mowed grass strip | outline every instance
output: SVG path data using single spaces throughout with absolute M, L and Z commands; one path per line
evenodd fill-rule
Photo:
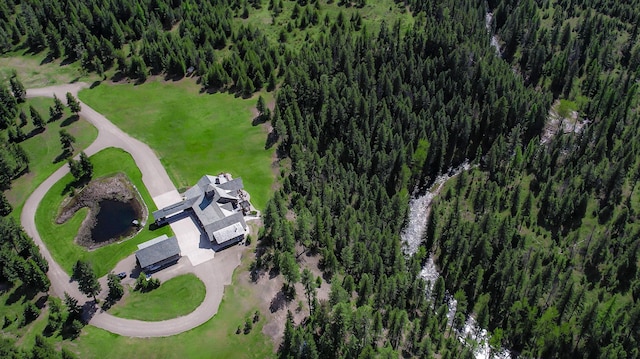
M 29 159 L 29 172 L 16 179 L 12 182 L 11 189 L 5 192 L 7 198 L 14 208 L 12 215 L 18 221 L 23 206 L 29 195 L 49 176 L 67 162 L 58 157 L 63 153 L 59 138 L 59 131 L 64 129 L 77 139 L 74 145 L 74 155 L 90 145 L 95 139 L 98 133 L 97 129 L 84 119 L 72 116 L 67 108 L 63 117 L 59 120 L 47 123 L 44 131 L 36 134 L 20 143 L 27 154 Z M 28 124 L 21 128 L 25 134 L 29 134 L 34 127 L 31 121 L 29 110 L 30 105 L 34 106 L 46 121 L 49 117 L 49 106 L 54 106 L 53 98 L 33 98 L 20 105 L 28 117 Z M 56 159 L 61 160 L 55 163 Z
M 193 274 L 188 274 L 175 277 L 161 284 L 160 287 L 150 292 L 144 293 L 137 291 L 132 291 L 122 302 L 117 304 L 110 309 L 110 313 L 116 316 L 129 319 L 134 319 L 146 321 L 158 321 L 175 318 L 189 314 L 197 308 L 204 299 L 205 295 L 205 287 L 201 280 Z
M 126 84 L 110 85 L 105 84 L 79 92 L 81 100 L 105 116 L 124 131 L 146 143 L 155 150 L 176 186 L 180 189 L 185 189 L 194 185 L 202 175 L 229 172 L 235 177 L 241 177 L 254 205 L 258 208 L 263 208 L 270 194 L 274 177 L 271 166 L 274 149 L 265 150 L 267 134 L 263 126 L 252 126 L 252 120 L 257 98 L 243 99 L 226 93 L 200 94 L 198 85 L 190 80 L 171 83 L 154 81 L 141 85 Z
M 174 336 L 159 338 L 132 338 L 120 336 L 89 325 L 83 329 L 83 334 L 67 347 L 78 354 L 82 358 L 118 359 L 125 358 L 210 359 L 239 359 L 252 358 L 256 359 L 275 358 L 274 346 L 269 337 L 262 333 L 268 314 L 263 312 L 259 321 L 253 325 L 251 332 L 245 335 L 244 333 L 236 334 L 237 326 L 243 326 L 247 317 L 252 317 L 254 312 L 259 309 L 260 295 L 252 284 L 238 282 L 237 273 L 245 275 L 248 269 L 248 259 L 234 274 L 233 285 L 225 286 L 224 295 L 217 314 L 211 319 L 202 325 L 189 331 Z
M 149 211 L 146 228 L 134 237 L 119 243 L 114 243 L 92 251 L 74 243 L 74 239 L 82 222 L 88 213 L 86 207 L 79 211 L 66 223 L 59 225 L 55 224 L 55 219 L 59 211 L 61 203 L 69 194 L 64 188 L 73 181 L 72 175 L 68 174 L 52 187 L 45 196 L 37 209 L 35 221 L 39 233 L 56 262 L 69 274 L 71 274 L 73 266 L 79 259 L 90 261 L 98 276 L 106 275 L 118 262 L 134 252 L 138 244 L 164 234 L 171 235 L 170 227 L 166 226 L 153 231 L 148 230 L 149 224 L 153 222 L 151 214 L 156 208 L 154 203 L 142 181 L 141 174 L 132 157 L 126 152 L 120 149 L 109 148 L 99 152 L 89 158 L 94 166 L 94 178 L 109 176 L 118 173 L 124 173 L 139 191 Z

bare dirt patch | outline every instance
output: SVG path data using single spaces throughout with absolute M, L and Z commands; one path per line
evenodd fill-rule
M 583 118 L 580 117 L 578 112 L 574 110 L 570 112 L 568 117 L 562 117 L 557 110 L 560 102 L 556 101 L 549 110 L 547 120 L 541 134 L 541 143 L 544 144 L 548 143 L 556 134 L 561 133 L 567 134 L 570 133 L 580 133 L 586 125 L 590 123 L 589 119 Z
M 270 337 L 277 349 L 282 341 L 288 312 L 292 312 L 294 324 L 299 326 L 310 314 L 310 309 L 308 305 L 303 285 L 300 283 L 295 283 L 295 298 L 289 298 L 283 290 L 284 281 L 280 275 L 272 270 L 258 269 L 253 274 L 253 280 L 249 280 L 247 284 L 252 286 L 255 293 L 261 298 L 260 307 L 261 312 L 265 313 L 266 323 L 263 327 L 262 333 Z M 296 258 L 301 270 L 307 268 L 313 273 L 314 277 L 318 277 L 322 278 L 322 272 L 319 267 L 319 261 L 320 257 L 318 254 L 310 255 L 302 250 L 302 246 L 297 246 L 297 252 L 301 254 Z M 322 285 L 316 289 L 316 295 L 319 302 L 321 303 L 328 300 L 329 296 L 330 286 L 327 282 L 322 281 Z
M 91 234 L 91 230 L 96 226 L 96 219 L 100 209 L 99 203 L 103 200 L 111 200 L 130 204 L 133 208 L 136 214 L 137 220 L 140 222 L 138 226 L 132 226 L 130 230 L 123 237 L 130 237 L 136 234 L 140 229 L 144 228 L 145 222 L 148 215 L 148 211 L 137 190 L 125 175 L 120 173 L 113 176 L 100 178 L 92 181 L 85 186 L 82 190 L 66 201 L 61 206 L 61 211 L 56 219 L 56 223 L 60 224 L 64 223 L 72 217 L 80 209 L 86 207 L 89 209 L 89 214 L 83 222 L 75 239 L 76 243 L 90 249 L 95 249 L 122 239 L 122 237 L 112 238 L 108 240 L 99 242 L 94 241 Z

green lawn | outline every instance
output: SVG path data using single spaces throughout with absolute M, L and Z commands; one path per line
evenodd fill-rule
M 258 303 L 263 300 L 250 284 L 238 284 L 237 273 L 247 273 L 248 260 L 235 271 L 233 285 L 225 287 L 224 296 L 217 314 L 204 324 L 187 332 L 174 336 L 162 338 L 147 338 L 143 339 L 123 337 L 91 326 L 84 327 L 82 336 L 66 347 L 78 353 L 81 358 L 119 359 L 124 358 L 169 358 L 184 359 L 201 358 L 205 359 L 214 358 L 218 359 L 229 358 L 235 359 L 252 358 L 261 359 L 275 357 L 273 344 L 268 337 L 261 333 L 265 320 L 266 313 L 262 313 L 260 321 L 254 324 L 252 331 L 248 334 L 236 334 L 237 325 L 243 325 L 246 318 L 251 317 L 258 308 Z
M 46 130 L 24 141 L 20 144 L 28 155 L 30 162 L 29 166 L 30 171 L 13 181 L 11 189 L 4 193 L 14 209 L 11 215 L 18 220 L 24 203 L 30 194 L 49 176 L 65 163 L 64 161 L 54 162 L 61 153 L 61 145 L 59 139 L 59 130 L 64 129 L 75 137 L 76 141 L 74 145 L 75 153 L 89 146 L 97 136 L 97 130 L 89 123 L 83 119 L 75 120 L 67 110 L 64 116 L 58 121 L 47 123 Z M 48 119 L 49 115 L 48 108 L 53 105 L 53 98 L 34 98 L 21 105 L 29 117 L 28 107 L 32 104 L 44 118 Z M 26 135 L 34 128 L 29 119 L 29 123 L 22 128 Z
M 73 218 L 62 225 L 58 225 L 54 222 L 64 197 L 70 195 L 65 192 L 65 187 L 73 181 L 72 176 L 68 174 L 51 188 L 45 196 L 37 210 L 35 219 L 39 233 L 56 262 L 68 273 L 72 273 L 72 268 L 78 259 L 91 261 L 99 277 L 105 275 L 121 260 L 135 251 L 137 244 L 156 237 L 162 234 L 170 234 L 170 227 L 166 226 L 154 231 L 148 230 L 148 225 L 153 222 L 151 212 L 156 209 L 155 205 L 142 182 L 140 172 L 132 158 L 129 154 L 120 149 L 108 148 L 92 156 L 91 160 L 94 165 L 94 178 L 121 173 L 125 173 L 139 191 L 149 210 L 149 217 L 147 221 L 147 227 L 132 239 L 113 244 L 91 251 L 74 243 L 74 238 L 81 224 L 87 213 L 86 209 L 77 212 Z
M 173 83 L 154 81 L 138 86 L 132 84 L 110 85 L 101 85 L 89 90 L 80 91 L 79 98 L 105 116 L 123 130 L 151 146 L 156 151 L 176 186 L 183 189 L 193 186 L 202 175 L 229 172 L 235 177 L 241 177 L 254 205 L 262 209 L 270 195 L 274 177 L 271 166 L 274 149 L 265 150 L 266 132 L 263 126 L 252 126 L 252 119 L 257 97 L 246 100 L 225 93 L 199 94 L 197 85 L 190 80 Z
M 33 54 L 24 49 L 14 51 L 3 54 L 0 58 L 0 81 L 8 79 L 14 69 L 17 73 L 19 78 L 26 88 L 35 88 L 79 81 L 91 83 L 99 78 L 97 74 L 88 74 L 82 70 L 79 61 L 66 65 L 62 65 L 62 60 L 59 59 L 51 62 L 45 63 L 46 51 L 37 54 Z
M 201 280 L 197 278 L 194 274 L 188 274 L 173 278 L 161 284 L 159 288 L 147 293 L 142 293 L 138 291 L 132 291 L 125 300 L 117 304 L 110 309 L 111 314 L 119 317 L 147 321 L 157 321 L 174 318 L 188 314 L 197 308 L 204 299 L 205 295 L 205 287 Z
M 362 16 L 362 26 L 376 34 L 379 30 L 383 19 L 390 30 L 396 21 L 400 21 L 401 28 L 405 30 L 414 23 L 414 19 L 405 6 L 392 0 L 368 1 L 364 7 L 360 8 L 353 6 L 340 6 L 338 0 L 330 3 L 323 1 L 318 3 L 318 24 L 302 28 L 298 26 L 299 19 L 292 19 L 292 14 L 296 2 L 290 1 L 281 2 L 282 11 L 274 20 L 273 13 L 264 1 L 260 9 L 249 7 L 250 16 L 246 19 L 235 18 L 236 26 L 248 24 L 260 29 L 266 35 L 270 42 L 275 44 L 279 43 L 280 32 L 285 31 L 287 40 L 285 45 L 288 49 L 296 51 L 317 39 L 321 32 L 329 32 L 329 27 L 324 26 L 324 17 L 328 16 L 331 23 L 335 22 L 341 12 L 346 22 L 350 22 L 351 17 L 357 12 Z M 315 5 L 310 3 L 306 6 L 298 6 L 303 14 L 306 8 L 316 10 Z M 290 23 L 292 31 L 286 31 Z

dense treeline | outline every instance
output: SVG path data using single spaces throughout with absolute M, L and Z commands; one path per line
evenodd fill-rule
M 425 282 L 417 279 L 426 254 L 424 250 L 408 260 L 402 253 L 399 235 L 407 211 L 409 191 L 450 167 L 481 156 L 501 138 L 508 137 L 514 142 L 525 143 L 541 130 L 551 99 L 525 87 L 523 81 L 489 49 L 484 22 L 484 8 L 471 1 L 450 6 L 449 11 L 417 14 L 415 26 L 401 34 L 400 24 L 383 25 L 379 33 L 356 32 L 350 23 L 337 21 L 331 25 L 331 31 L 289 63 L 284 74 L 285 81 L 278 94 L 272 122 L 279 139 L 279 152 L 291 158 L 291 170 L 280 190 L 266 208 L 264 240 L 272 245 L 274 251 L 261 259 L 261 264 L 278 268 L 289 282 L 297 280 L 290 270 L 296 239 L 306 248 L 321 253 L 323 270 L 332 281 L 329 303 L 313 303 L 310 318 L 297 328 L 288 323 L 280 354 L 284 357 L 369 357 L 375 354 L 387 355 L 392 351 L 402 351 L 406 356 L 430 357 L 439 352 L 446 357 L 470 356 L 469 348 L 461 349 L 457 337 L 443 335 L 448 332 L 443 285 L 438 286 L 431 298 L 425 298 Z M 295 224 L 287 220 L 289 211 L 295 212 Z
M 30 171 L 29 164 L 31 154 L 24 150 L 21 143 L 45 131 L 49 122 L 60 120 L 65 112 L 65 107 L 69 108 L 74 117 L 80 112 L 80 107 L 76 99 L 68 92 L 66 98 L 67 106 L 61 100 L 54 96 L 53 102 L 49 109 L 48 117 L 31 104 L 25 100 L 26 90 L 15 73 L 9 78 L 9 85 L 0 83 L 0 138 L 0 216 L 6 216 L 12 211 L 12 207 L 4 195 L 4 191 L 10 189 L 12 181 Z M 67 157 L 73 153 L 73 144 L 76 139 L 63 129 L 60 134 L 63 153 L 53 161 L 58 161 Z
M 14 284 L 24 283 L 26 291 L 41 292 L 46 292 L 49 288 L 50 282 L 46 275 L 48 268 L 48 263 L 41 255 L 38 248 L 17 223 L 12 218 L 0 216 L 0 237 L 3 241 L 0 245 L 0 280 L 3 282 L 10 282 Z
M 27 155 L 19 143 L 25 136 L 21 129 L 26 123 L 26 113 L 20 112 L 18 103 L 23 101 L 26 92 L 23 86 L 16 76 L 12 76 L 9 88 L 5 83 L 0 83 L 0 191 L 10 188 L 11 182 L 17 176 L 28 171 L 29 160 Z M 8 204 L 3 194 L 0 192 L 0 215 L 5 216 L 10 212 Z
M 550 83 L 549 89 L 555 93 L 570 96 L 584 95 L 590 97 L 608 85 L 607 81 L 614 77 L 613 70 L 629 71 L 637 76 L 640 68 L 640 44 L 638 40 L 638 10 L 640 3 L 636 1 L 623 2 L 575 1 L 543 2 L 539 5 L 534 1 L 510 1 L 506 0 L 497 2 L 494 12 L 493 26 L 499 37 L 502 44 L 502 56 L 516 67 L 531 85 Z
M 201 75 L 205 87 L 224 88 L 228 86 L 242 93 L 249 94 L 265 86 L 270 77 L 274 77 L 277 64 L 277 56 L 274 47 L 264 41 L 264 36 L 257 29 L 245 26 L 232 26 L 235 18 L 239 18 L 244 2 L 234 0 L 209 2 L 191 0 L 81 1 L 42 1 L 36 0 L 15 2 L 11 0 L 0 7 L 0 50 L 5 53 L 21 43 L 33 52 L 47 51 L 48 59 L 62 58 L 70 62 L 79 61 L 84 69 L 101 74 L 115 66 L 119 74 L 144 81 L 149 73 L 164 73 L 172 77 L 180 78 L 194 71 Z M 236 43 L 222 67 L 218 51 L 231 43 Z M 178 23 L 177 32 L 173 29 Z

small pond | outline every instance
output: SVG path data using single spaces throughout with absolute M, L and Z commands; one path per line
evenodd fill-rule
M 98 203 L 99 211 L 96 217 L 96 221 L 94 226 L 91 230 L 91 236 L 93 241 L 98 243 L 108 241 L 112 239 L 130 235 L 137 229 L 132 223 L 133 220 L 138 220 L 134 206 L 133 201 L 124 202 L 111 199 L 103 199 Z

